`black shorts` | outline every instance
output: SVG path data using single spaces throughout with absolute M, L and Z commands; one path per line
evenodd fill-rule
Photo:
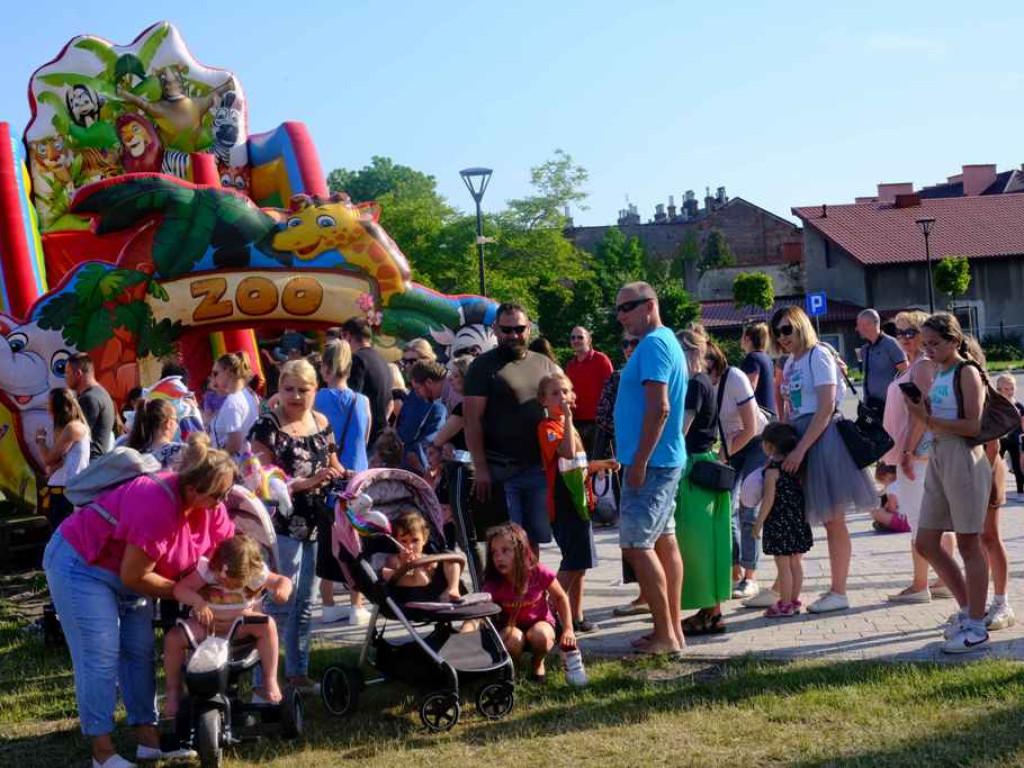
M 591 522 L 582 520 L 575 509 L 563 482 L 558 477 L 555 494 L 555 519 L 552 525 L 552 531 L 562 555 L 559 571 L 578 571 L 594 568 L 598 563 Z

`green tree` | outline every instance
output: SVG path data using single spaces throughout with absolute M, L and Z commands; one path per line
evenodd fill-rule
M 690 228 L 686 232 L 673 258 L 670 273 L 671 277 L 681 280 L 687 288 L 693 287 L 697 277 L 696 272 L 700 259 L 701 253 L 699 239 L 695 228 Z
M 754 272 L 752 273 L 742 273 L 736 276 L 733 283 L 734 304 L 737 309 L 750 307 L 762 309 L 766 312 L 774 306 L 775 294 L 772 278 L 764 272 Z
M 936 266 L 934 273 L 935 288 L 948 296 L 947 307 L 951 307 L 955 300 L 966 293 L 970 287 L 971 278 L 969 260 L 965 257 L 950 256 L 942 259 Z
M 701 276 L 710 269 L 732 266 L 735 262 L 724 235 L 718 230 L 712 229 L 708 234 L 705 240 L 698 269 Z
M 581 189 L 588 179 L 588 171 L 574 162 L 572 156 L 561 149 L 555 149 L 553 158 L 531 169 L 531 183 L 536 193 L 523 198 L 508 200 L 505 215 L 513 226 L 526 229 L 549 227 L 562 229 L 566 222 L 563 208 L 572 202 L 580 209 L 587 210 L 583 202 L 588 194 Z

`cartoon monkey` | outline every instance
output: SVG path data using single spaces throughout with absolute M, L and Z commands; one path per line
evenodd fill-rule
M 65 102 L 72 121 L 81 128 L 89 128 L 99 120 L 102 101 L 94 90 L 83 84 L 75 84 L 65 94 Z

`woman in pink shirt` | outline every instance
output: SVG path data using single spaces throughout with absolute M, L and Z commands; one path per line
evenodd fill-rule
M 136 478 L 102 494 L 94 504 L 78 508 L 59 528 L 48 545 L 43 559 L 49 587 L 71 653 L 82 732 L 92 738 L 93 768 L 123 768 L 134 765 L 116 753 L 111 739 L 118 688 L 138 741 L 137 759 L 154 760 L 177 755 L 160 751 L 157 722 L 151 598 L 171 597 L 176 582 L 222 541 L 234 536 L 234 527 L 222 503 L 233 483 L 235 466 L 226 452 L 211 449 L 208 436 L 198 433 L 191 438 L 178 472 Z

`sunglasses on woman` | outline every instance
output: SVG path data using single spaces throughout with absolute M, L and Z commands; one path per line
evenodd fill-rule
M 902 330 L 896 330 L 894 334 L 895 338 L 899 338 L 912 339 L 917 337 L 921 332 L 916 328 L 909 328 Z
M 773 328 L 773 334 L 777 337 L 787 337 L 792 335 L 794 329 L 792 325 L 788 324 L 787 325 L 783 325 Z
M 638 339 L 623 339 L 621 342 L 621 347 L 624 349 L 630 348 L 634 348 L 638 345 L 639 341 Z

